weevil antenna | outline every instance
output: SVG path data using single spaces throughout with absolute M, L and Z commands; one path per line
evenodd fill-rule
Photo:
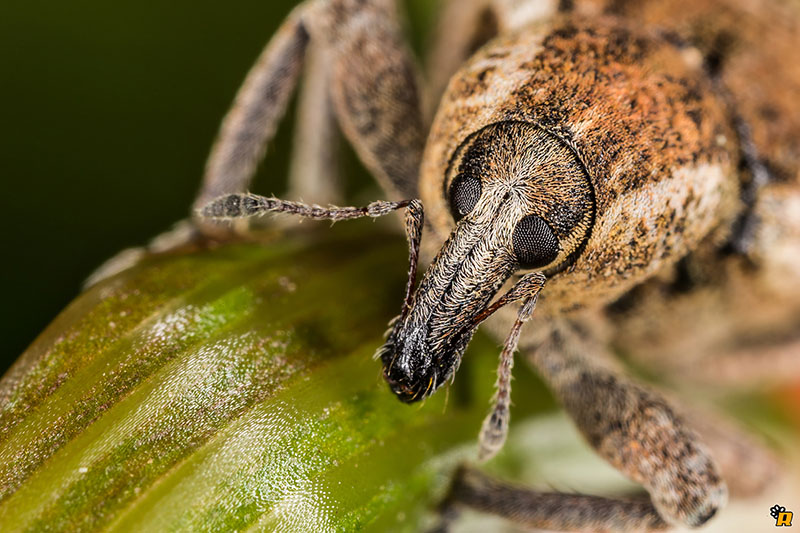
M 517 348 L 522 325 L 531 318 L 540 292 L 544 285 L 545 279 L 544 275 L 538 272 L 524 276 L 509 292 L 497 301 L 495 305 L 504 302 L 499 306 L 522 299 L 523 302 L 516 319 L 504 343 L 497 372 L 496 392 L 493 398 L 493 408 L 482 424 L 479 440 L 478 460 L 484 462 L 495 456 L 502 448 L 507 438 L 510 416 L 510 402 L 513 356 Z
M 468 327 L 474 328 L 484 321 L 501 308 L 509 304 L 519 301 L 523 301 L 532 298 L 536 298 L 545 284 L 546 278 L 541 272 L 534 272 L 525 275 L 507 292 L 481 312 L 476 315 Z
M 324 207 L 319 205 L 283 200 L 273 197 L 268 197 L 247 193 L 235 193 L 219 197 L 206 204 L 195 212 L 199 219 L 220 220 L 231 220 L 261 216 L 269 212 L 282 213 L 318 220 L 329 220 L 334 221 L 355 219 L 365 217 L 377 218 L 414 204 L 414 210 L 421 210 L 421 203 L 417 200 L 404 200 L 399 202 L 377 201 L 362 207 L 344 207 L 332 206 Z

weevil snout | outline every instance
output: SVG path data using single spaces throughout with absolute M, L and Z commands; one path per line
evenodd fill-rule
M 385 377 L 392 389 L 402 401 L 413 402 L 428 396 L 450 377 L 459 364 L 462 355 L 477 326 L 476 318 L 489 304 L 492 298 L 514 271 L 514 262 L 502 244 L 508 237 L 492 228 L 497 217 L 485 217 L 483 221 L 461 223 L 439 253 L 415 292 L 411 307 L 394 325 L 381 352 Z
M 402 401 L 410 403 L 427 397 L 453 375 L 479 323 L 486 318 L 492 300 L 513 273 L 521 269 L 558 270 L 573 260 L 588 235 L 594 216 L 593 192 L 586 173 L 575 155 L 564 143 L 531 124 L 519 122 L 504 122 L 488 126 L 467 138 L 455 152 L 446 176 L 443 190 L 455 222 L 455 227 L 426 272 L 414 294 L 410 305 L 393 325 L 385 344 L 378 353 L 384 365 L 384 376 L 393 391 Z

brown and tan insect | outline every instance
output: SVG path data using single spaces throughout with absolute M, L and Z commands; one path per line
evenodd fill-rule
M 411 259 L 407 296 L 379 354 L 390 389 L 405 403 L 420 400 L 451 379 L 476 328 L 483 320 L 506 341 L 501 357 L 495 405 L 480 434 L 480 455 L 486 460 L 501 448 L 507 430 L 512 352 L 518 347 L 547 383 L 597 453 L 648 491 L 650 499 L 627 500 L 513 488 L 467 468 L 454 481 L 449 510 L 468 505 L 534 528 L 569 531 L 649 531 L 704 524 L 724 506 L 728 498 L 757 495 L 775 474 L 775 463 L 759 444 L 716 416 L 701 414 L 626 376 L 608 354 L 620 349 L 683 381 L 734 383 L 791 373 L 800 367 L 800 96 L 800 63 L 790 60 L 800 48 L 800 5 L 791 2 L 738 0 L 453 0 L 445 6 L 424 94 L 437 112 L 428 120 L 393 0 L 306 0 L 287 18 L 252 70 L 224 122 L 196 202 L 198 234 L 222 237 L 233 233 L 213 219 L 238 219 L 275 211 L 332 220 L 381 215 L 405 207 Z M 307 72 L 298 137 L 296 174 L 294 192 L 328 202 L 336 193 L 328 164 L 334 119 L 391 199 L 361 208 L 322 207 L 244 193 L 306 63 Z M 426 272 L 416 285 L 416 267 L 421 245 Z M 521 331 L 538 299 L 537 318 Z

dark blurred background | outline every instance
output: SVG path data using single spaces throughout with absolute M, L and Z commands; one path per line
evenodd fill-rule
M 80 290 L 81 284 L 98 265 L 121 249 L 142 244 L 186 215 L 201 178 L 204 161 L 221 119 L 252 62 L 296 1 L 292 0 L 238 0 L 223 3 L 204 0 L 149 1 L 53 0 L 5 0 L 0 8 L 0 172 L 3 182 L 0 210 L 3 238 L 1 268 L 4 305 L 0 306 L 1 374 Z M 292 114 L 291 110 L 261 169 L 255 191 L 282 193 L 290 146 Z M 415 49 L 420 50 L 433 17 L 434 0 L 407 0 L 404 4 Z M 352 187 L 372 187 L 350 152 L 343 159 Z

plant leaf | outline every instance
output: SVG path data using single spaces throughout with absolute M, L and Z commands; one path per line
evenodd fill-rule
M 401 405 L 382 382 L 379 363 L 371 359 L 389 320 L 400 308 L 406 266 L 405 245 L 400 238 L 365 230 L 363 223 L 354 230 L 323 231 L 270 239 L 266 244 L 240 244 L 155 257 L 85 292 L 59 316 L 7 374 L 0 386 L 0 523 L 3 531 L 49 530 L 297 530 L 357 530 L 366 526 L 417 529 L 420 518 L 446 490 L 448 472 L 469 453 L 492 392 L 494 353 L 477 365 L 467 364 L 445 410 L 445 391 L 420 406 Z M 482 342 L 486 352 L 496 352 L 492 343 Z

